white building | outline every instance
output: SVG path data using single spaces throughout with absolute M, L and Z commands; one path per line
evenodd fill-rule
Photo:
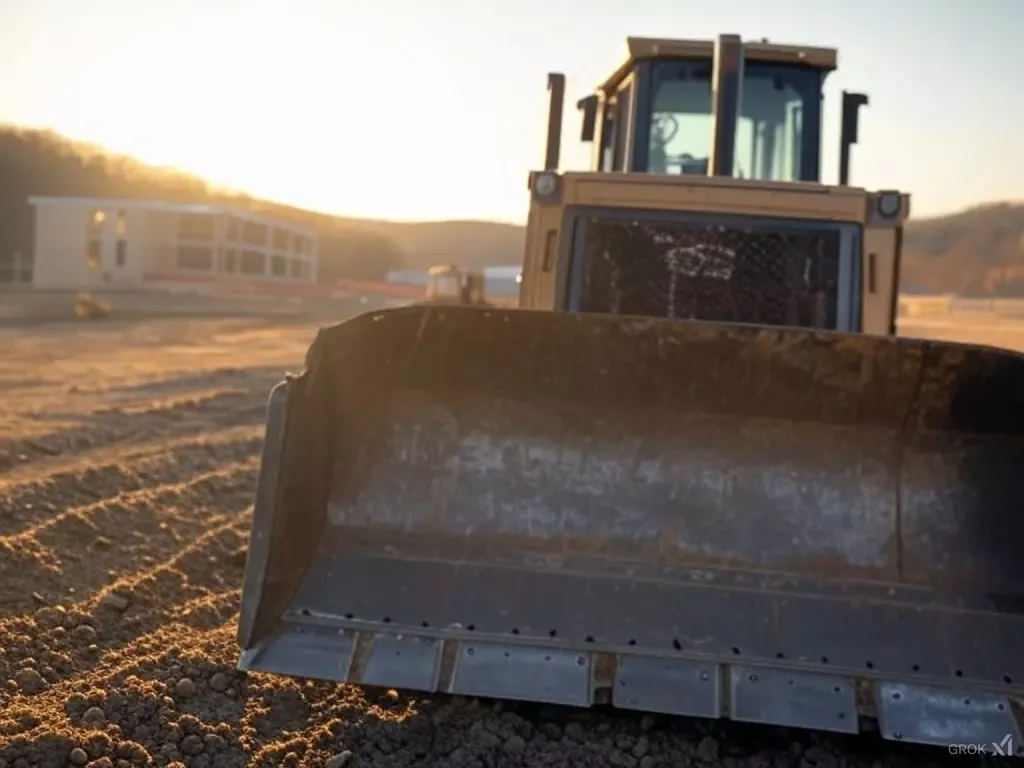
M 32 286 L 47 289 L 74 289 L 140 287 L 148 281 L 203 278 L 310 283 L 316 282 L 318 241 L 315 230 L 267 216 L 218 205 L 194 205 L 142 200 L 76 197 L 33 197 L 28 200 L 35 208 L 35 229 Z

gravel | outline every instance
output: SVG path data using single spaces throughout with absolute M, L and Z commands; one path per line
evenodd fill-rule
M 580 710 L 439 696 L 421 696 L 238 672 L 234 632 L 266 396 L 281 370 L 300 364 L 314 329 L 211 323 L 150 323 L 138 328 L 21 337 L 0 363 L 6 410 L 0 411 L 0 434 L 15 436 L 0 446 L 8 470 L 0 476 L 0 768 L 175 766 L 197 768 L 245 766 L 503 768 L 701 768 L 870 768 L 958 764 L 941 751 L 779 729 L 600 710 Z M 52 385 L 17 386 L 21 369 L 45 360 Z

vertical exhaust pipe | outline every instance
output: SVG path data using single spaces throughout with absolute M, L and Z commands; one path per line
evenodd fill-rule
M 544 170 L 557 171 L 559 166 L 560 156 L 561 133 L 564 103 L 565 87 L 565 75 L 558 73 L 549 73 L 547 87 L 550 94 L 549 101 L 549 111 Z
M 582 112 L 581 141 L 585 143 L 594 141 L 596 130 L 597 111 L 599 103 L 598 97 L 592 94 L 585 97 L 577 102 L 577 109 Z
M 839 175 L 838 183 L 842 186 L 848 186 L 850 175 L 850 147 L 858 141 L 859 113 L 860 108 L 869 105 L 868 95 L 842 91 L 842 118 L 840 156 Z
M 712 81 L 712 144 L 707 173 L 712 176 L 732 176 L 735 156 L 735 139 L 742 98 L 744 48 L 740 35 L 724 34 L 717 38 L 714 49 Z

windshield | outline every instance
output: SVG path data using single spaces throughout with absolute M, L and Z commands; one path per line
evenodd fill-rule
M 810 68 L 752 62 L 745 65 L 741 97 L 741 109 L 737 124 L 733 176 L 739 178 L 782 181 L 817 180 L 817 168 L 803 168 L 807 149 L 819 141 L 821 72 Z M 707 62 L 661 61 L 654 64 L 652 76 L 652 107 L 648 169 L 652 173 L 706 174 L 712 141 L 711 100 L 711 64 Z

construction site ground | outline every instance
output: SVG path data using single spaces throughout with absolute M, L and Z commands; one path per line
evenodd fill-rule
M 944 751 L 785 730 L 599 710 L 588 711 L 380 691 L 237 672 L 235 626 L 267 395 L 285 371 L 298 371 L 318 320 L 227 318 L 76 322 L 0 327 L 0 768 L 71 765 L 104 768 L 147 765 L 228 768 L 235 766 L 560 766 L 640 768 L 715 766 L 751 768 L 963 765 Z M 908 332 L 1024 347 L 1024 328 L 932 324 Z

